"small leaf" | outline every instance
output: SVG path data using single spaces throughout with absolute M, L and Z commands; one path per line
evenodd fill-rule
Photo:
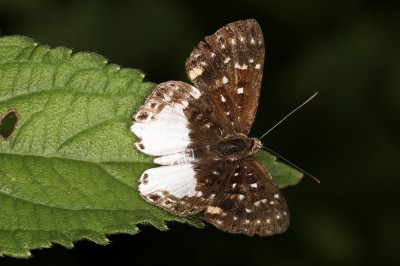
M 254 155 L 254 157 L 261 161 L 272 176 L 274 180 L 277 184 L 279 188 L 283 188 L 291 185 L 295 185 L 299 183 L 303 176 L 303 174 L 297 170 L 281 162 L 277 161 L 277 157 L 261 149 L 259 152 Z

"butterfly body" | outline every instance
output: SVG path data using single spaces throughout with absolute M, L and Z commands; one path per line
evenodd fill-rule
M 194 148 L 194 154 L 195 158 L 201 158 L 198 160 L 209 161 L 214 161 L 225 160 L 234 161 L 242 159 L 254 154 L 258 151 L 261 146 L 261 142 L 257 139 L 253 138 L 250 138 L 243 134 L 235 134 L 233 135 L 229 135 L 214 142 L 208 145 L 200 146 Z
M 144 153 L 158 157 L 153 161 L 161 166 L 145 170 L 140 179 L 139 192 L 145 200 L 179 216 L 185 216 L 205 211 L 205 220 L 225 231 L 250 235 L 259 235 L 263 236 L 277 234 L 285 231 L 289 224 L 289 214 L 286 202 L 266 168 L 252 156 L 262 147 L 259 139 L 247 137 L 253 123 L 257 109 L 261 85 L 264 56 L 264 41 L 260 27 L 255 20 L 249 19 L 229 24 L 208 37 L 195 48 L 186 63 L 186 73 L 196 87 L 180 81 L 170 81 L 159 84 L 138 111 L 131 129 L 139 139 L 135 146 Z

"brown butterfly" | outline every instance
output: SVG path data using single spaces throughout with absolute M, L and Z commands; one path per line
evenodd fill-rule
M 259 25 L 253 18 L 229 24 L 208 37 L 195 48 L 186 62 L 186 73 L 196 87 L 180 81 L 171 81 L 159 84 L 145 103 L 138 111 L 131 129 L 140 140 L 136 144 L 137 148 L 147 154 L 159 157 L 153 161 L 163 166 L 146 170 L 141 176 L 139 190 L 144 199 L 174 214 L 181 216 L 191 215 L 205 210 L 205 219 L 219 229 L 230 232 L 265 236 L 284 232 L 289 226 L 289 214 L 286 202 L 266 168 L 252 156 L 262 146 L 260 140 L 247 137 L 256 115 L 262 79 L 264 56 L 264 39 Z

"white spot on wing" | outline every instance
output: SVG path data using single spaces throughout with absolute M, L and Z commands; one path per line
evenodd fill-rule
M 202 74 L 204 71 L 205 70 L 201 67 L 196 67 L 192 69 L 189 72 L 189 76 L 192 80 L 197 78 L 198 76 L 202 75 Z
M 229 62 L 231 60 L 230 57 L 226 57 L 224 61 L 225 64 Z
M 222 102 L 226 102 L 226 100 L 224 96 L 222 94 L 221 96 L 221 100 Z
M 252 182 L 251 187 L 256 188 L 257 188 L 258 184 L 257 186 L 257 183 L 253 183 Z
M 245 64 L 242 65 L 242 66 L 238 63 L 236 62 L 234 66 L 236 69 L 239 69 L 245 70 L 249 67 Z
M 222 80 L 223 84 L 227 84 L 228 83 L 228 79 L 225 75 Z
M 241 87 L 237 89 L 238 94 L 243 94 L 244 89 L 245 88 Z
M 215 206 L 209 206 L 206 211 L 207 213 L 214 214 L 221 214 L 223 211 L 224 210 L 219 207 Z
M 256 64 L 255 67 L 255 69 L 260 69 L 261 65 L 260 64 Z

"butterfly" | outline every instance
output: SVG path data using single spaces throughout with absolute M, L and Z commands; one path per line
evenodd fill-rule
M 256 20 L 250 19 L 230 23 L 198 44 L 186 61 L 186 73 L 195 86 L 179 81 L 170 81 L 159 84 L 146 101 L 137 111 L 131 130 L 140 140 L 134 145 L 142 152 L 157 157 L 153 161 L 161 166 L 146 170 L 140 177 L 139 192 L 144 199 L 178 216 L 188 216 L 204 211 L 205 220 L 220 229 L 227 232 L 266 236 L 284 232 L 289 226 L 289 213 L 286 201 L 268 171 L 260 161 L 252 157 L 262 146 L 260 140 L 247 136 L 254 121 L 257 109 L 262 80 L 264 56 L 264 41 L 261 29 Z

